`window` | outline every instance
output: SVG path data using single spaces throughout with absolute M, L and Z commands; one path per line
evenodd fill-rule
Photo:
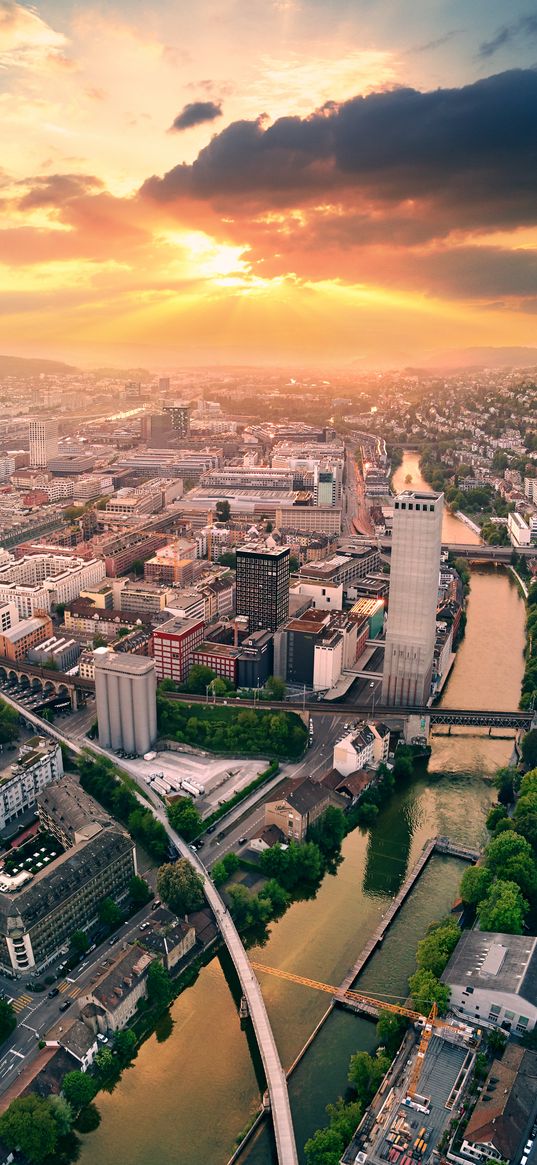
M 490 1012 L 496 1016 L 500 1014 L 501 1008 L 499 1005 L 490 1005 Z

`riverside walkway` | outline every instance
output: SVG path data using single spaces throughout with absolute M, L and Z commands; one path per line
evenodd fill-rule
M 128 776 L 138 784 L 144 796 L 139 798 L 144 808 L 151 808 L 156 819 L 160 821 L 177 852 L 188 860 L 202 879 L 206 899 L 214 914 L 220 931 L 234 964 L 249 1010 L 263 1064 L 268 1091 L 279 1165 L 299 1165 L 289 1100 L 286 1076 L 282 1066 L 259 984 L 234 923 L 220 895 L 202 862 L 170 825 L 162 802 L 156 793 L 133 770 L 98 746 L 95 742 L 87 743 L 87 748 L 113 762 L 116 768 L 123 769 Z M 45 733 L 66 746 L 78 756 L 84 755 L 84 747 L 10 698 L 2 696 L 6 701 L 39 729 L 41 734 Z
M 362 949 L 358 958 L 341 983 L 334 998 L 337 1003 L 351 1006 L 363 1011 L 367 1014 L 377 1015 L 375 1006 L 359 1005 L 347 998 L 346 993 L 351 990 L 353 984 L 383 940 L 386 933 L 417 881 L 434 852 L 452 856 L 475 863 L 479 857 L 478 852 L 452 841 L 446 837 L 433 837 L 426 843 L 412 869 L 371 937 Z

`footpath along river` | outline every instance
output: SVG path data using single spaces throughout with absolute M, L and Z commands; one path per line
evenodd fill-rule
M 164 1042 L 152 1035 L 112 1094 L 100 1094 L 96 1102 L 102 1119 L 99 1129 L 83 1139 L 80 1165 L 119 1165 L 226 1165 L 236 1136 L 259 1104 L 259 1091 L 245 1033 L 241 1032 L 236 1007 L 219 961 L 216 957 L 172 1007 L 173 1028 Z M 428 774 L 398 788 L 371 832 L 355 831 L 345 839 L 337 875 L 326 877 L 315 900 L 295 903 L 273 928 L 267 945 L 253 954 L 257 961 L 337 984 L 372 932 L 427 838 L 438 832 L 476 846 L 485 839 L 484 818 L 495 793 L 485 776 L 510 758 L 511 742 L 458 730 L 456 735 L 435 737 Z M 507 571 L 489 568 L 473 570 L 466 633 L 443 697 L 446 706 L 517 708 L 523 669 L 524 605 Z M 290 1092 L 299 1149 L 324 1118 L 324 1106 L 344 1091 L 349 1057 L 354 1051 L 373 1047 L 375 1026 L 346 1012 L 334 1011 L 291 1078 Z M 450 909 L 464 865 L 449 858 L 434 857 L 393 925 L 383 945 L 361 976 L 361 985 L 370 992 L 403 994 L 414 965 L 415 946 L 430 921 Z M 327 996 L 263 975 L 262 987 L 284 1065 L 291 1063 L 327 1008 Z M 247 1165 L 271 1165 L 274 1158 L 270 1135 L 265 1129 L 242 1156 Z M 412 474 L 414 488 L 423 486 L 415 454 L 409 453 L 395 475 L 395 488 L 404 488 L 405 475 Z M 456 523 L 456 541 L 476 541 L 470 530 L 448 514 L 446 521 Z

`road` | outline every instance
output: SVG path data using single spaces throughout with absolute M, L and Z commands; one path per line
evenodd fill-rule
M 342 518 L 343 532 L 347 535 L 356 535 L 356 530 L 352 520 L 355 519 L 363 535 L 374 537 L 374 530 L 366 500 L 364 481 L 356 463 L 353 446 L 346 446 L 346 480 Z

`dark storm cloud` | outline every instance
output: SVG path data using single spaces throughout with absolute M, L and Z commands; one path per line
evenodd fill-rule
M 198 101 L 186 104 L 181 111 L 175 118 L 169 132 L 180 132 L 201 124 L 215 120 L 222 115 L 222 108 L 220 103 L 210 101 Z
M 463 87 L 422 92 L 407 87 L 356 98 L 339 105 L 330 103 L 307 118 L 281 117 L 268 127 L 264 118 L 234 122 L 213 138 L 192 164 L 180 164 L 161 177 L 148 178 L 140 193 L 163 203 L 206 202 L 223 211 L 231 206 L 238 217 L 248 205 L 265 209 L 306 204 L 320 198 L 351 204 L 365 200 L 387 205 L 412 200 L 428 204 L 428 214 L 450 211 L 454 227 L 508 225 L 537 221 L 537 151 L 535 129 L 537 122 L 537 70 L 512 70 Z
M 490 41 L 481 43 L 478 54 L 481 58 L 488 58 L 492 56 L 503 47 L 520 37 L 533 38 L 537 36 L 537 14 L 531 13 L 521 17 L 509 24 L 502 26 L 495 34 Z

